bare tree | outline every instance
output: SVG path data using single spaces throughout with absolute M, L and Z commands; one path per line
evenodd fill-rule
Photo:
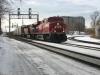
M 6 5 L 8 5 L 8 4 L 7 0 L 0 0 L 0 35 L 2 32 L 1 25 L 1 21 L 3 17 L 3 16 L 5 13 L 5 11 L 6 13 L 8 9 Z
M 91 18 L 91 24 L 94 29 L 97 23 L 97 21 L 100 16 L 100 15 L 99 11 L 97 11 L 93 12 L 94 13 L 90 16 Z
M 100 38 L 100 12 L 96 11 L 91 15 L 91 18 L 92 22 L 91 20 L 92 27 L 94 30 L 94 36 L 98 38 Z

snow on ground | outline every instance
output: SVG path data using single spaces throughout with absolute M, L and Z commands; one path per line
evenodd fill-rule
M 93 50 L 89 49 L 86 49 L 75 47 L 64 45 L 59 44 L 55 43 L 52 43 L 48 42 L 50 43 L 41 41 L 37 41 L 33 40 L 38 43 L 42 43 L 48 45 L 56 47 L 61 48 L 67 51 L 67 50 L 70 51 L 76 52 L 79 53 L 88 55 L 96 57 L 99 57 L 100 59 L 100 51 Z
M 83 37 L 75 37 L 75 39 L 80 40 L 87 41 L 100 43 L 100 39 L 92 38 L 89 36 L 85 36 Z
M 71 40 L 66 40 L 68 41 L 64 42 L 66 44 L 67 43 L 79 45 L 87 46 L 100 48 L 100 45 L 91 44 L 87 43 L 80 42 Z
M 73 59 L 61 56 L 55 53 L 50 52 L 36 47 L 23 42 L 17 41 L 13 39 L 8 39 L 10 38 L 0 36 L 0 75 L 98 75 L 100 74 L 100 70 L 90 66 L 82 63 L 78 61 L 74 60 Z
M 70 37 L 79 37 L 90 36 L 88 35 L 67 35 L 69 34 L 65 35 L 69 38 Z
M 92 42 L 100 43 L 100 39 L 98 39 L 90 37 L 90 35 L 68 35 L 67 34 L 68 38 L 74 37 L 74 39 L 79 40 Z M 100 48 L 100 45 L 93 44 L 80 42 L 72 40 L 69 40 L 69 39 L 65 42 L 63 43 L 69 43 L 78 45 L 82 45 L 87 46 Z
M 8 38 L 2 37 L 0 37 L 0 48 L 1 46 L 0 53 L 0 75 L 31 75 L 35 74 L 36 75 L 41 75 L 37 72 L 36 71 L 35 67 L 31 67 L 31 66 L 32 65 L 28 66 L 27 61 L 26 62 L 24 58 L 22 58 L 22 56 L 17 52 L 17 48 L 16 50 L 15 47 L 17 45 L 11 45 L 11 43 L 15 44 Z

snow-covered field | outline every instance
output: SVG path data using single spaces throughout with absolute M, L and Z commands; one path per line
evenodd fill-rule
M 78 61 L 74 60 L 73 59 L 61 56 L 55 53 L 50 52 L 36 47 L 23 42 L 17 41 L 13 39 L 11 39 L 7 37 L 0 36 L 0 75 L 100 75 L 100 70 L 90 66 L 82 63 Z

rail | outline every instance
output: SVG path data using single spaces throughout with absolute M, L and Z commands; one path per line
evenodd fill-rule
M 96 47 L 89 46 L 83 45 L 74 44 L 70 43 L 61 43 L 64 45 L 76 47 L 87 49 L 96 50 L 96 51 L 100 51 L 100 48 Z

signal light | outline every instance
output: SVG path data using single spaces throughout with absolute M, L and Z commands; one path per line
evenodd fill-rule
M 18 13 L 18 17 L 19 19 L 20 12 L 20 8 L 18 8 L 18 12 L 17 15 Z
M 31 16 L 32 10 L 33 9 L 29 8 L 29 19 L 33 18 Z

